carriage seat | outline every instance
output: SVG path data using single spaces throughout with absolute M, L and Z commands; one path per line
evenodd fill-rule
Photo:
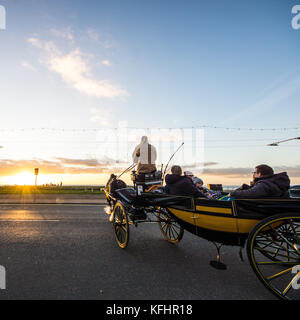
M 150 186 L 156 184 L 161 184 L 162 180 L 162 172 L 160 171 L 155 171 L 151 173 L 141 173 L 137 174 L 134 170 L 131 175 L 131 180 L 135 183 L 141 183 L 145 185 Z
M 223 185 L 221 184 L 209 184 L 207 185 L 209 190 L 214 191 L 218 191 L 223 192 Z
M 132 188 L 126 188 L 122 189 L 116 190 L 117 195 L 127 202 L 128 203 L 132 203 L 136 197 L 137 196 L 136 191 Z

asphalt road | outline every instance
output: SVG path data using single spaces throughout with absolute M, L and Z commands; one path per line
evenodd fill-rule
M 193 300 L 230 299 L 239 300 L 274 299 L 272 295 L 262 286 L 252 271 L 244 251 L 245 262 L 240 262 L 238 247 L 223 247 L 223 260 L 228 266 L 228 271 L 218 271 L 209 266 L 209 261 L 216 258 L 216 251 L 214 245 L 186 232 L 181 243 L 177 245 L 172 245 L 165 241 L 156 224 L 146 224 L 131 228 L 129 248 L 122 250 L 116 244 L 112 227 L 104 210 L 104 205 L 0 205 L 0 264 L 6 268 L 6 290 L 0 290 L 0 299 L 76 299 L 109 300 Z

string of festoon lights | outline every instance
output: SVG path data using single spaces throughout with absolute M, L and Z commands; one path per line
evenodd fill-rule
M 120 128 L 124 129 L 137 130 L 166 130 L 164 129 L 172 130 L 195 129 L 218 129 L 222 130 L 245 131 L 287 131 L 300 130 L 300 126 L 298 127 L 292 127 L 270 128 L 266 128 L 244 127 L 246 128 L 240 127 L 224 127 L 220 126 L 200 125 L 202 126 L 182 127 L 165 128 L 159 127 L 148 128 L 134 127 L 113 127 L 91 128 L 78 128 L 74 129 L 66 128 L 48 128 L 44 127 L 38 128 L 22 128 L 4 129 L 0 129 L 0 132 L 24 132 L 37 131 L 60 132 L 96 132 L 106 130 L 119 130 Z

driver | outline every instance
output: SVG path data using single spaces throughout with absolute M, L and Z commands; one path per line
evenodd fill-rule
M 143 136 L 140 143 L 135 149 L 132 155 L 133 163 L 137 164 L 137 174 L 144 173 L 144 174 L 148 173 L 152 173 L 156 171 L 156 167 L 155 162 L 157 159 L 157 155 L 156 148 L 148 142 L 148 138 L 147 136 Z

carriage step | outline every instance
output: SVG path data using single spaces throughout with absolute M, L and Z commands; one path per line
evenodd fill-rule
M 227 270 L 227 268 L 226 264 L 223 263 L 219 261 L 210 261 L 210 265 L 214 268 L 218 270 Z

